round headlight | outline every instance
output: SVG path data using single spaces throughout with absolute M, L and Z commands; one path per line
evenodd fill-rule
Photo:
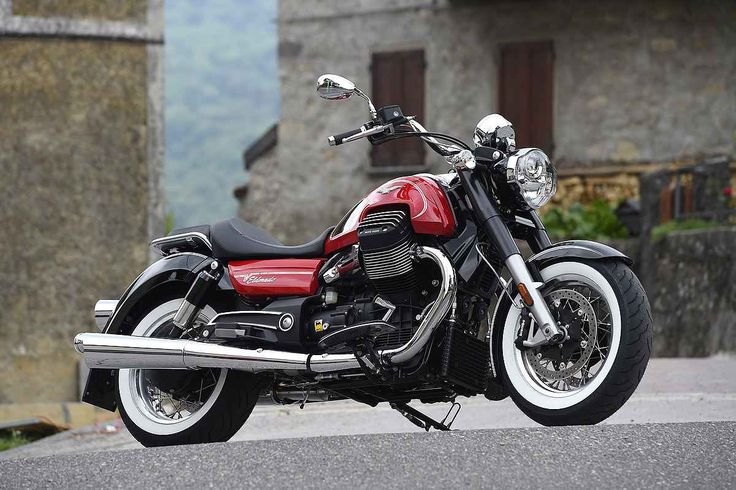
M 523 201 L 532 209 L 537 209 L 544 205 L 554 196 L 557 186 L 557 172 L 547 156 L 542 150 L 534 148 L 525 148 L 508 158 L 506 173 L 509 185 L 517 188 Z

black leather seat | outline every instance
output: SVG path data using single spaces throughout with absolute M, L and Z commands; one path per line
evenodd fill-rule
M 319 236 L 313 240 L 303 245 L 289 246 L 283 244 L 263 230 L 238 218 L 233 218 L 215 223 L 210 227 L 209 236 L 215 257 L 222 260 L 259 259 L 278 258 L 315 258 L 324 256 L 324 245 L 326 239 L 333 227 L 327 229 Z

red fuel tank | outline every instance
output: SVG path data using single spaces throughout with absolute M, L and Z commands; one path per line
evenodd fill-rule
M 340 221 L 326 241 L 325 252 L 328 254 L 357 242 L 357 228 L 360 222 L 370 211 L 384 206 L 395 205 L 404 205 L 409 208 L 412 227 L 416 233 L 440 236 L 451 236 L 456 228 L 456 224 L 451 205 L 447 196 L 439 183 L 430 177 L 421 175 L 402 177 L 388 181 L 372 192 L 360 202 Z
M 228 263 L 228 271 L 231 282 L 236 291 L 243 296 L 254 297 L 281 296 L 306 296 L 315 294 L 318 286 L 317 274 L 324 261 L 323 259 L 275 259 L 271 260 L 254 260 L 236 261 Z

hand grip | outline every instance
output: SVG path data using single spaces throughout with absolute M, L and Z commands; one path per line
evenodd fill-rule
M 353 130 L 342 133 L 332 136 L 328 136 L 328 142 L 330 146 L 337 146 L 343 144 L 345 138 L 358 134 L 362 132 L 362 127 L 357 129 Z

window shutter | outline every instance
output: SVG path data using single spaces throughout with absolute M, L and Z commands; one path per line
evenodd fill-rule
M 420 50 L 404 51 L 372 54 L 372 96 L 376 106 L 399 105 L 402 109 L 405 115 L 413 115 L 424 124 L 425 70 L 424 51 Z M 379 167 L 419 166 L 424 164 L 425 149 L 422 141 L 417 138 L 409 138 L 371 147 L 372 166 Z
M 499 77 L 499 109 L 501 114 L 512 122 L 516 131 L 516 141 L 518 147 L 538 147 L 551 155 L 553 150 L 553 118 L 554 60 L 553 43 L 549 41 L 506 44 L 501 47 L 501 59 Z

